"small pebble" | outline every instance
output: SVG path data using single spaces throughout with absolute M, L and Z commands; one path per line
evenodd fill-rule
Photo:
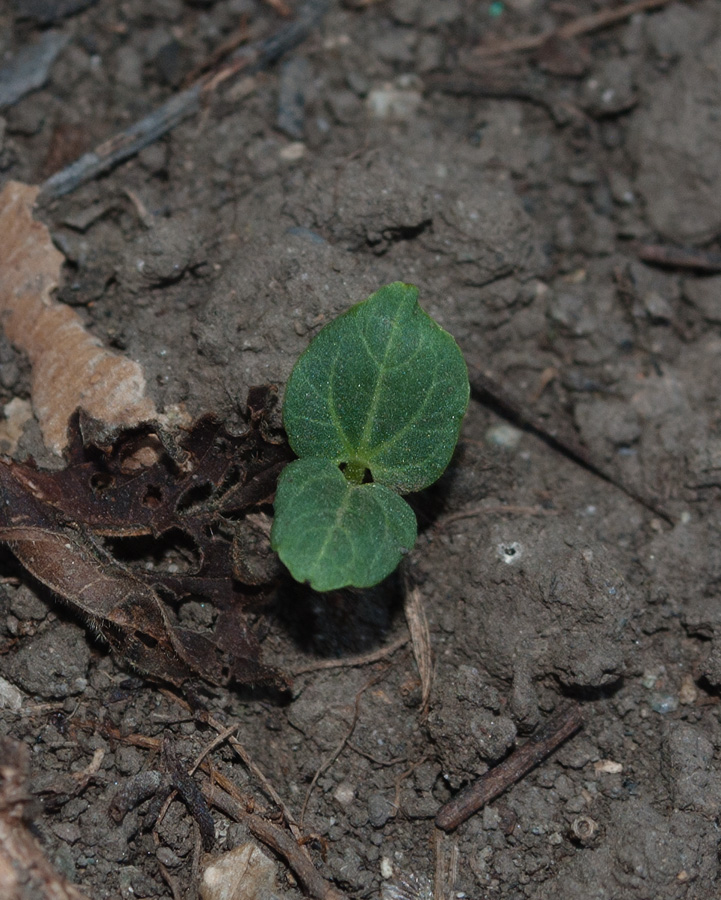
M 594 769 L 597 773 L 610 774 L 619 774 L 623 772 L 623 766 L 621 763 L 608 759 L 603 759 L 594 763 Z
M 490 445 L 512 450 L 517 447 L 523 435 L 523 432 L 511 425 L 503 423 L 490 427 L 485 433 L 485 440 Z

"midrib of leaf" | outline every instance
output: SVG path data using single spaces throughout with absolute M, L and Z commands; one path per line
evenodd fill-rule
M 345 495 L 338 507 L 332 527 L 327 530 L 326 536 L 319 550 L 317 559 L 319 563 L 323 558 L 335 532 L 340 531 L 352 538 L 348 529 L 341 526 L 340 524 L 350 502 L 352 488 L 347 485 Z M 351 547 L 354 542 L 350 539 Z M 355 557 L 355 549 L 353 554 Z
M 369 446 L 370 435 L 382 392 L 381 387 L 385 377 L 384 369 L 398 328 L 398 320 L 403 312 L 403 305 L 399 303 L 396 315 L 391 321 L 391 328 L 382 359 L 378 364 L 379 376 L 376 383 L 358 448 L 358 455 L 363 457 L 364 462 L 368 462 L 372 456 Z M 371 359 L 375 361 L 375 357 L 371 352 L 366 339 L 356 322 L 356 329 Z
M 416 423 L 431 399 L 433 392 L 432 388 L 434 385 L 432 384 L 431 390 L 426 391 L 422 402 L 406 424 L 387 439 L 373 448 L 372 455 L 369 455 L 369 460 L 373 460 L 403 437 Z M 437 363 L 433 371 L 433 376 L 435 376 L 438 370 L 439 364 Z

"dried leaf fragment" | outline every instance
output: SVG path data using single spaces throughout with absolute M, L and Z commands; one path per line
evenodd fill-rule
M 259 644 L 244 614 L 263 603 L 262 579 L 252 578 L 252 592 L 235 563 L 234 534 L 246 513 L 271 500 L 279 472 L 291 454 L 287 444 L 266 439 L 264 406 L 271 392 L 251 395 L 250 426 L 239 435 L 230 434 L 213 416 L 203 417 L 176 439 L 151 422 L 113 433 L 78 414 L 71 418 L 68 468 L 60 471 L 41 471 L 31 462 L 22 463 L 0 458 L 0 538 L 32 576 L 79 612 L 90 628 L 101 635 L 122 658 L 148 676 L 180 685 L 194 676 L 213 683 L 287 683 L 281 674 L 261 662 Z M 142 538 L 150 549 L 161 539 L 193 551 L 194 562 L 184 571 L 128 565 L 118 560 L 101 541 L 106 536 Z M 214 632 L 195 631 L 176 624 L 171 604 L 190 596 L 209 601 L 217 613 Z M 150 465 L 140 465 L 141 449 L 153 446 Z
M 0 244 L 3 248 L 3 264 L 0 268 L 0 320 L 9 339 L 29 357 L 32 367 L 32 391 L 33 405 L 47 446 L 59 455 L 67 444 L 67 427 L 70 416 L 79 406 L 105 423 L 131 425 L 155 417 L 154 403 L 146 394 L 145 376 L 139 364 L 104 348 L 98 339 L 87 332 L 79 315 L 72 309 L 54 300 L 51 295 L 58 284 L 64 256 L 53 246 L 47 226 L 32 219 L 32 210 L 39 188 L 10 181 L 0 194 Z

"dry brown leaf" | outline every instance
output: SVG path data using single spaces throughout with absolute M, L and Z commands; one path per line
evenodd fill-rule
M 237 517 L 270 501 L 279 472 L 291 455 L 287 443 L 267 440 L 264 412 L 272 392 L 258 388 L 250 391 L 247 429 L 237 436 L 228 432 L 214 418 L 207 415 L 164 445 L 155 425 L 140 425 L 110 437 L 104 427 L 78 413 L 72 416 L 68 466 L 60 471 L 40 470 L 34 463 L 0 459 L 0 540 L 35 579 L 73 607 L 92 631 L 103 636 L 118 655 L 148 677 L 178 685 L 198 676 L 212 683 L 264 683 L 284 687 L 288 682 L 278 671 L 261 663 L 259 643 L 245 613 L 260 609 L 267 598 L 263 590 L 276 576 L 271 566 L 265 566 L 266 538 L 254 541 Z M 166 570 L 122 563 L 103 542 L 103 537 L 146 538 L 149 553 L 157 540 L 184 549 L 188 565 L 184 569 Z M 190 596 L 211 602 L 217 611 L 214 631 L 196 632 L 178 625 L 172 607 Z M 138 450 L 151 442 L 160 449 L 152 466 L 137 468 Z
M 0 317 L 6 334 L 16 347 L 28 354 L 32 367 L 32 401 L 46 445 L 59 455 L 66 446 L 68 421 L 75 409 L 81 407 L 94 417 L 109 424 L 131 425 L 155 417 L 155 405 L 146 395 L 145 377 L 139 364 L 104 348 L 98 339 L 87 332 L 80 317 L 74 310 L 54 300 L 51 295 L 58 285 L 63 256 L 53 245 L 47 227 L 32 219 L 32 210 L 39 188 L 9 181 L 0 195 L 0 244 L 3 248 L 3 263 L 0 269 Z

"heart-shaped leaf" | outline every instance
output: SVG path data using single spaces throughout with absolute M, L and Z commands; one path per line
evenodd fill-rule
M 413 547 L 417 532 L 415 515 L 409 505 L 393 491 L 377 483 L 355 484 L 348 480 L 333 461 L 315 458 L 296 460 L 285 468 L 279 480 L 276 496 L 276 511 L 271 540 L 282 561 L 298 581 L 307 582 L 319 592 L 351 585 L 362 588 L 377 584 L 397 566 L 403 554 Z
M 398 281 L 383 288 L 323 328 L 296 363 L 286 388 L 283 417 L 291 448 L 302 458 L 284 469 L 277 488 L 271 544 L 296 579 L 309 582 L 316 590 L 329 590 L 351 585 L 368 588 L 386 577 L 415 542 L 417 528 L 414 513 L 397 493 L 419 490 L 436 481 L 451 459 L 470 394 L 466 365 L 454 340 L 419 307 L 416 288 Z
M 418 290 L 414 286 L 397 282 L 384 287 L 325 326 L 298 360 L 286 387 L 283 417 L 290 444 L 298 456 L 330 459 L 346 467 L 346 477 L 360 483 L 368 469 L 374 481 L 401 493 L 420 490 L 437 480 L 451 459 L 468 401 L 469 389 L 466 365 L 454 338 L 434 322 L 417 304 Z

